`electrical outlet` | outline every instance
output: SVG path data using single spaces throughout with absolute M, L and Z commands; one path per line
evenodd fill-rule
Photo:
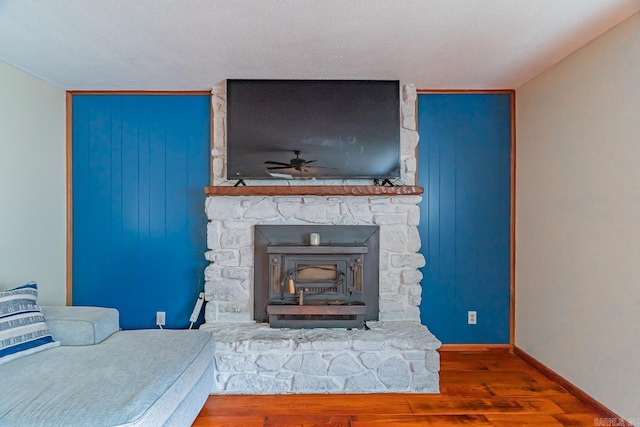
M 473 325 L 477 324 L 477 312 L 475 311 L 468 311 L 468 324 Z
M 159 326 L 164 326 L 166 321 L 166 313 L 163 311 L 158 311 L 156 314 L 156 325 Z

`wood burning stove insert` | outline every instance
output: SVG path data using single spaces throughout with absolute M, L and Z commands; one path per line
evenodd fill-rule
M 256 321 L 268 321 L 271 327 L 303 328 L 330 327 L 361 328 L 366 320 L 378 320 L 378 288 L 379 228 L 375 226 L 255 226 L 255 239 L 254 316 Z M 310 237 L 313 232 L 321 235 L 321 244 L 310 245 Z

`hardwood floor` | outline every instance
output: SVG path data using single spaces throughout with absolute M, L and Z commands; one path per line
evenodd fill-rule
M 294 395 L 242 396 L 210 396 L 193 426 L 299 427 L 456 426 L 593 426 L 595 418 L 604 416 L 582 402 L 512 353 L 503 350 L 473 352 L 441 351 L 441 394 Z

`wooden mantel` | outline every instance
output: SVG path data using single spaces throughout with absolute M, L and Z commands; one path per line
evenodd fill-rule
M 387 196 L 410 195 L 419 195 L 423 193 L 424 189 L 419 186 L 372 186 L 360 185 L 314 186 L 301 185 L 287 186 L 281 186 L 208 186 L 204 188 L 204 193 L 208 196 Z

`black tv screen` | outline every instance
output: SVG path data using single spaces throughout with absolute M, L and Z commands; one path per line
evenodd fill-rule
M 394 179 L 400 177 L 400 106 L 398 81 L 344 80 L 227 80 L 227 179 L 296 179 L 303 178 L 336 179 L 356 178 L 371 179 Z

